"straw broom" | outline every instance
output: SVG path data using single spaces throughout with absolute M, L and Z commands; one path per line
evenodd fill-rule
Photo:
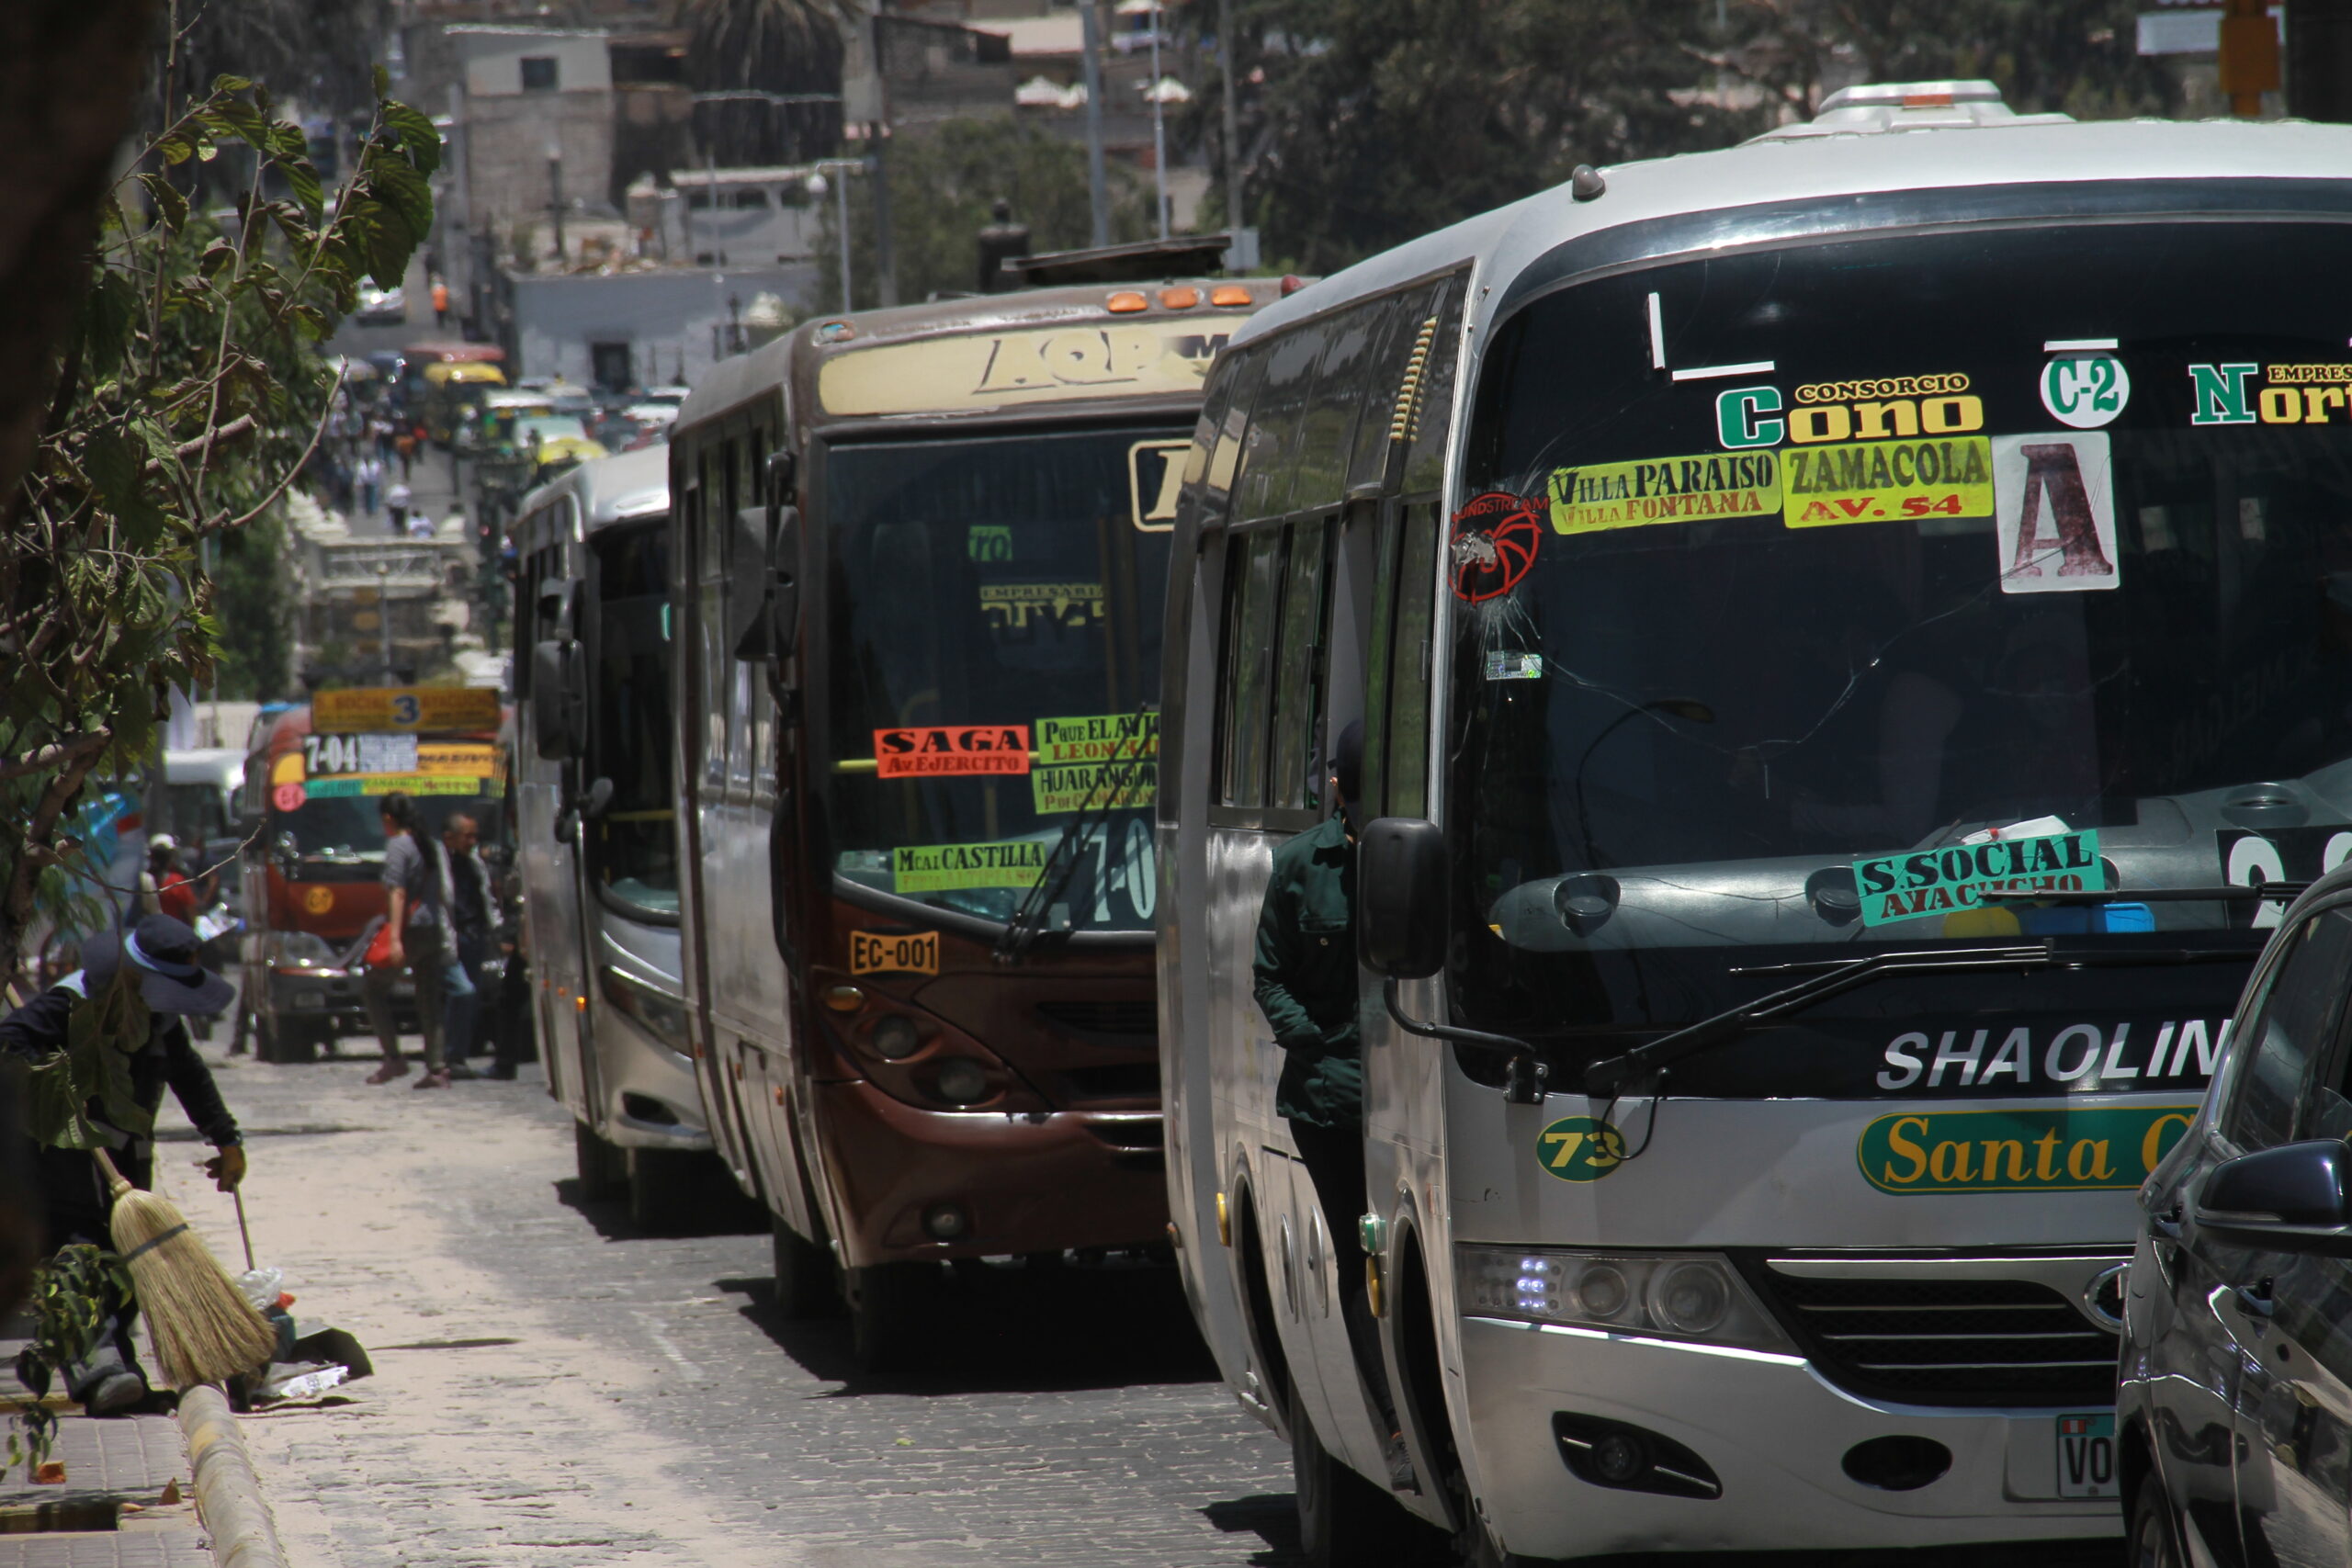
M 102 1149 L 93 1151 L 114 1198 L 109 1225 L 115 1247 L 130 1267 L 139 1305 L 146 1318 L 164 1384 L 178 1392 L 260 1368 L 269 1359 L 277 1340 L 275 1329 L 251 1306 L 175 1205 L 156 1194 L 135 1188 L 123 1178 Z

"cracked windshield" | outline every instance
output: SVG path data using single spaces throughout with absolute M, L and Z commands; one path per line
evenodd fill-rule
M 1175 428 L 834 447 L 824 463 L 833 547 L 827 612 L 832 618 L 830 784 L 838 874 L 850 884 L 992 920 L 1007 921 L 1045 876 L 1033 915 L 1046 930 L 1146 930 L 1153 914 L 1155 880 L 1149 818 L 1157 769 L 1160 610 L 1168 561 L 1167 525 L 1151 514 L 1190 432 Z
M 1503 993 L 1557 954 L 1730 947 L 1860 947 L 2048 934 L 2213 944 L 2278 920 L 2276 902 L 2135 900 L 2135 891 L 2309 880 L 2352 851 L 2352 439 L 2344 431 L 2342 343 L 2313 332 L 2305 291 L 2352 265 L 2352 236 L 2338 225 L 2117 227 L 1817 243 L 1626 274 L 1543 296 L 1500 327 L 1477 395 L 1464 494 L 1451 542 L 1457 615 L 1452 768 L 1467 810 L 1458 863 L 1485 933 L 1472 970 Z M 2265 288 L 2247 288 L 2237 268 L 2250 243 L 2269 258 Z M 2001 894 L 2109 894 L 2055 902 Z

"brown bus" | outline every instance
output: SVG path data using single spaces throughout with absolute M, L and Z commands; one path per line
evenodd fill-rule
M 1161 615 L 1174 502 L 1208 365 L 1235 326 L 1295 282 L 1186 277 L 1054 287 L 817 321 L 709 374 L 684 406 L 671 444 L 684 989 L 713 1138 L 742 1185 L 773 1213 L 779 1303 L 802 1315 L 845 1302 L 868 1365 L 901 1360 L 922 1338 L 929 1288 L 945 1259 L 1135 1248 L 1164 1242 L 1166 1219 L 1152 946 L 1159 878 L 1151 844 Z

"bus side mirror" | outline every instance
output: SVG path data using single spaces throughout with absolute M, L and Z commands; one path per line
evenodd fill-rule
M 729 590 L 737 600 L 729 618 L 735 634 L 734 657 L 747 661 L 770 662 L 787 658 L 797 644 L 798 623 L 798 546 L 799 518 L 797 507 L 779 507 L 775 526 L 768 532 L 763 569 L 754 573 L 739 573 Z
M 1449 934 L 1447 915 L 1449 853 L 1442 829 L 1424 818 L 1384 818 L 1368 824 L 1358 845 L 1356 927 L 1360 962 L 1390 979 L 1415 979 L 1435 975 L 1444 964 Z
M 581 718 L 585 693 L 579 690 L 582 662 L 578 644 L 567 639 L 546 639 L 534 645 L 532 659 L 534 739 L 537 755 L 543 760 L 562 761 L 583 749 Z

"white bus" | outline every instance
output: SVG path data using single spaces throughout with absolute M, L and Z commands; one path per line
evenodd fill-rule
M 625 1190 L 636 1224 L 657 1228 L 683 1221 L 722 1183 L 689 1055 L 682 990 L 674 787 L 672 779 L 668 454 L 655 448 L 586 462 L 526 497 L 513 531 L 517 552 L 515 829 L 536 1019 L 551 1094 L 573 1112 L 582 1195 L 605 1198 Z
M 2010 115 L 1988 83 L 1851 88 L 1820 115 L 1737 149 L 1604 170 L 1366 261 L 1255 317 L 1216 365 L 1189 462 L 1170 580 L 1159 828 L 1160 998 L 1171 1205 L 1198 1318 L 1240 1400 L 1294 1444 L 1304 1536 L 1318 1562 L 1378 1551 L 1406 1512 L 1453 1530 L 1468 1562 L 1713 1548 L 1866 1548 L 2107 1536 L 2155 1437 L 2114 1428 L 2113 1389 L 2132 1191 L 2188 1123 L 2278 895 L 2352 852 L 2352 324 L 2330 312 L 2352 265 L 2352 130 L 2305 125 L 2088 123 Z M 1281 1055 L 1252 997 L 1253 942 L 1272 852 L 1323 816 L 1317 755 L 1354 718 L 1367 732 L 1355 899 L 1370 1213 L 1327 1224 L 1272 1096 Z M 1334 1299 L 1339 1271 L 1369 1269 L 1411 1478 L 1396 1488 Z

